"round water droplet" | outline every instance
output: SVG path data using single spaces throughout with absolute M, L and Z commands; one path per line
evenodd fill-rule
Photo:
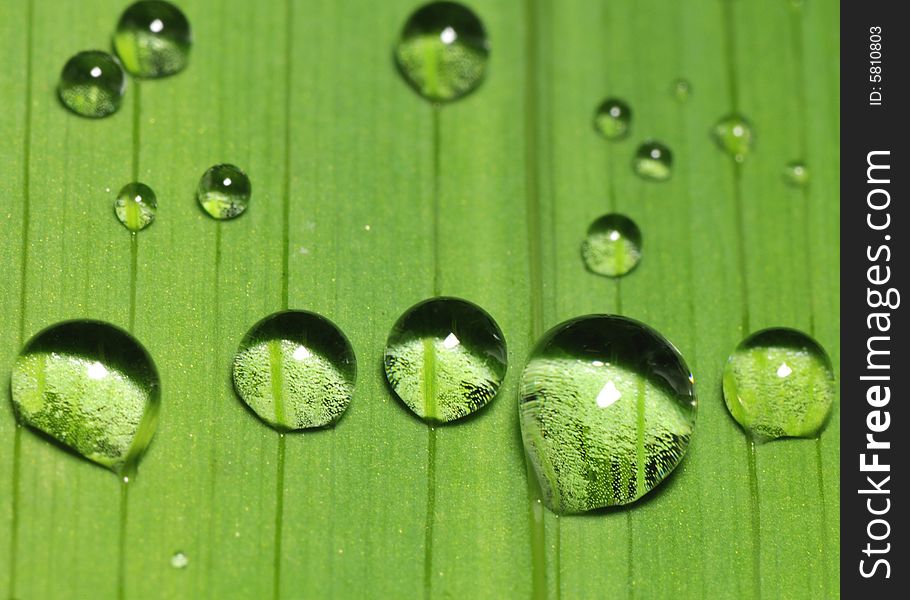
M 688 101 L 692 92 L 692 88 L 691 84 L 688 80 L 681 78 L 674 80 L 671 86 L 671 95 L 680 103 L 684 103 Z
M 745 339 L 728 359 L 723 376 L 723 389 L 725 402 L 734 419 L 748 432 L 759 439 L 786 437 L 815 437 L 823 427 L 830 413 L 836 391 L 833 369 L 827 353 L 817 342 L 802 332 L 785 328 L 774 328 L 758 332 Z
M 629 135 L 632 116 L 631 108 L 624 101 L 614 98 L 608 98 L 599 105 L 594 116 L 594 127 L 603 137 L 609 140 L 618 140 L 623 139 Z
M 626 274 L 636 267 L 641 258 L 642 240 L 641 232 L 636 224 L 626 216 L 614 213 L 603 216 L 594 221 L 588 229 L 586 238 L 582 245 L 582 256 L 586 266 L 591 272 L 612 277 L 618 277 Z
M 384 364 L 387 380 L 396 394 L 416 415 L 429 422 L 449 422 L 473 413 L 492 400 L 501 386 L 507 367 L 507 356 L 504 336 L 492 317 L 479 307 L 464 300 L 448 297 L 438 297 L 421 302 L 406 311 L 395 324 L 388 338 L 384 356 Z
M 126 68 L 133 76 L 144 78 L 159 78 L 177 73 L 186 67 L 192 42 L 189 22 L 179 8 L 163 0 L 142 0 L 131 5 L 124 11 L 118 23 L 113 39 L 114 48 Z
M 490 51 L 486 32 L 479 18 L 468 8 L 456 2 L 431 2 L 416 10 L 407 20 L 395 49 L 395 58 L 400 71 L 408 83 L 423 97 L 433 102 L 444 102 L 458 99 L 475 90 L 483 79 Z
M 672 175 L 672 153 L 668 147 L 659 142 L 652 140 L 648 140 L 640 145 L 633 160 L 633 170 L 641 178 L 652 181 L 666 181 Z
M 229 164 L 219 164 L 208 169 L 201 178 L 197 188 L 197 200 L 205 212 L 215 219 L 222 220 L 232 219 L 240 215 L 247 209 L 251 194 L 251 184 L 247 175 L 236 166 Z
M 57 89 L 60 100 L 70 110 L 82 116 L 93 118 L 105 117 L 115 112 L 120 108 L 125 91 L 125 75 L 119 62 L 107 52 L 92 50 L 78 53 L 68 60 L 62 71 Z
M 591 315 L 566 321 L 547 332 L 537 344 L 521 376 L 519 416 L 524 445 L 543 492 L 544 502 L 557 513 L 574 513 L 633 502 L 653 489 L 679 464 L 687 449 L 696 418 L 696 397 L 692 375 L 678 351 L 656 331 L 639 322 L 619 316 Z
M 754 135 L 752 127 L 748 121 L 740 115 L 734 113 L 724 117 L 715 124 L 712 130 L 712 136 L 719 147 L 738 162 L 743 162 L 751 150 L 754 140 Z
M 176 552 L 171 558 L 170 563 L 173 568 L 178 569 L 183 569 L 187 567 L 189 563 L 189 559 L 185 553 L 181 552 Z
M 783 171 L 784 180 L 790 185 L 794 187 L 804 187 L 809 184 L 810 177 L 810 173 L 807 166 L 801 161 L 793 161 L 786 164 Z
M 73 449 L 81 455 L 118 473 L 128 475 L 149 443 L 156 428 L 160 393 L 159 377 L 151 358 L 140 344 L 126 332 L 107 323 L 96 321 L 69 321 L 52 326 L 33 337 L 17 357 L 11 379 L 12 399 L 19 419 Z
M 120 191 L 114 203 L 115 214 L 120 222 L 128 229 L 133 232 L 137 232 L 149 226 L 154 221 L 157 211 L 157 201 L 154 191 L 144 183 L 133 182 L 124 186 Z
M 273 314 L 258 322 L 243 338 L 233 361 L 233 382 L 238 395 L 262 420 L 279 431 L 295 430 L 329 426 L 338 420 L 349 405 L 353 393 L 356 376 L 356 361 L 352 347 L 345 336 L 332 322 L 315 313 L 297 310 L 290 310 Z

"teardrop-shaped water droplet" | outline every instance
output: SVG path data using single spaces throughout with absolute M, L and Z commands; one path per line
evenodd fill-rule
M 120 474 L 129 474 L 148 445 L 156 428 L 160 393 L 159 377 L 151 358 L 141 345 L 125 331 L 100 321 L 68 321 L 49 327 L 32 338 L 17 357 L 11 380 L 12 398 L 19 419 L 73 449 L 83 456 Z
M 692 375 L 678 351 L 660 333 L 632 319 L 608 315 L 590 315 L 565 322 L 548 331 L 536 345 L 521 376 L 519 416 L 524 445 L 539 482 L 546 505 L 558 513 L 574 513 L 633 502 L 653 489 L 678 465 L 686 451 L 694 427 L 696 412 L 696 397 Z
M 671 86 L 671 93 L 675 100 L 681 104 L 687 102 L 691 96 L 692 90 L 691 84 L 688 80 L 681 78 L 674 80 Z
M 632 111 L 628 104 L 619 99 L 613 98 L 608 98 L 601 103 L 595 112 L 594 119 L 594 124 L 595 130 L 601 134 L 604 138 L 614 141 L 626 138 L 630 132 L 632 115 Z
M 79 115 L 92 118 L 99 118 L 107 116 L 115 112 L 120 108 L 125 91 L 125 75 L 121 66 L 117 59 L 105 52 L 93 50 L 78 53 L 69 59 L 62 70 L 57 90 L 61 102 L 69 109 Z
M 446 422 L 458 419 L 476 411 L 492 400 L 501 386 L 507 367 L 507 356 L 504 336 L 492 317 L 479 307 L 467 301 L 449 297 L 438 297 L 418 303 L 400 317 L 390 333 L 385 350 L 384 364 L 387 380 L 396 394 L 416 415 L 429 422 Z
M 192 43 L 190 25 L 182 11 L 171 3 L 161 0 L 142 0 L 129 6 L 122 15 L 117 25 L 113 40 L 114 48 L 127 70 L 134 76 L 144 78 L 159 78 L 174 74 L 185 68 L 188 62 L 190 48 Z
M 737 162 L 743 162 L 751 150 L 754 140 L 754 134 L 751 124 L 741 115 L 734 113 L 721 118 L 712 128 L 712 135 L 717 145 Z
M 639 228 L 633 221 L 624 215 L 613 213 L 598 218 L 588 227 L 587 235 L 582 245 L 582 256 L 587 268 L 594 273 L 614 277 L 625 275 L 637 266 L 641 258 L 642 238 Z
M 783 171 L 783 175 L 785 182 L 794 187 L 802 188 L 809 184 L 810 174 L 808 167 L 801 161 L 793 161 L 786 164 Z
M 182 569 L 186 568 L 189 564 L 189 559 L 185 553 L 177 551 L 171 558 L 170 563 L 173 568 L 178 569 Z
M 219 164 L 208 169 L 201 178 L 197 188 L 197 201 L 206 213 L 215 219 L 222 220 L 232 219 L 240 215 L 247 209 L 251 195 L 251 183 L 247 175 L 236 166 L 229 164 Z
M 124 186 L 120 191 L 114 203 L 115 214 L 119 221 L 128 229 L 133 232 L 137 232 L 149 226 L 154 221 L 157 211 L 157 201 L 154 191 L 145 184 L 138 182 L 133 182 Z
M 672 175 L 672 151 L 662 143 L 652 140 L 648 140 L 640 145 L 633 160 L 633 171 L 643 179 L 651 181 L 666 181 Z
M 736 421 L 748 432 L 759 439 L 786 437 L 815 437 L 823 427 L 830 413 L 836 391 L 833 368 L 827 353 L 816 341 L 802 332 L 785 328 L 773 328 L 758 332 L 745 339 L 728 359 L 723 376 L 723 388 L 725 403 Z
M 295 430 L 330 426 L 337 421 L 348 407 L 353 393 L 356 376 L 356 361 L 352 347 L 342 332 L 329 320 L 315 313 L 297 310 L 290 310 L 273 314 L 258 322 L 244 337 L 233 360 L 233 380 L 235 389 L 243 401 L 265 422 L 279 431 Z
M 400 71 L 408 83 L 423 97 L 433 102 L 444 102 L 458 99 L 475 90 L 483 79 L 490 51 L 487 34 L 480 19 L 469 8 L 454 2 L 430 2 L 416 10 L 406 21 L 395 49 L 395 58 Z

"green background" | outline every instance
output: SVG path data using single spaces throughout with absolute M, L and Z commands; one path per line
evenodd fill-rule
M 838 411 L 819 440 L 785 440 L 757 447 L 751 476 L 747 441 L 722 404 L 720 378 L 726 357 L 746 333 L 775 324 L 813 333 L 839 364 L 838 2 L 740 0 L 472 1 L 493 41 L 488 77 L 476 94 L 439 110 L 437 138 L 432 108 L 401 81 L 390 60 L 394 38 L 415 4 L 412 0 L 289 1 L 187 0 L 180 3 L 195 29 L 190 68 L 171 79 L 130 84 L 122 110 L 96 122 L 66 113 L 53 91 L 65 59 L 80 50 L 107 47 L 123 1 L 22 0 L 0 5 L 0 281 L 0 372 L 7 374 L 22 342 L 57 320 L 87 316 L 129 326 L 131 277 L 135 274 L 135 333 L 156 359 L 164 385 L 160 427 L 121 512 L 120 483 L 112 474 L 16 427 L 8 396 L 0 417 L 0 594 L 19 598 L 462 597 L 817 598 L 838 596 Z M 700 403 L 696 433 L 684 463 L 655 493 L 629 509 L 559 519 L 536 504 L 527 482 L 517 423 L 517 380 L 529 347 L 546 329 L 567 318 L 593 312 L 621 312 L 656 327 L 678 346 L 696 374 Z M 428 480 L 428 432 L 386 389 L 380 363 L 385 337 L 401 311 L 432 294 L 435 272 L 440 293 L 470 298 L 495 316 L 508 340 L 511 365 L 501 395 L 474 419 L 437 429 L 435 478 Z M 279 479 L 277 434 L 256 419 L 233 394 L 229 379 L 231 354 L 249 326 L 282 305 L 285 292 L 289 306 L 321 312 L 350 337 L 360 362 L 358 388 L 348 411 L 335 429 L 287 436 L 283 483 Z M 631 216 L 644 232 L 644 257 L 637 271 L 618 283 L 586 273 L 579 244 L 589 223 L 612 208 Z M 236 221 L 217 224 L 196 207 L 192 192 L 202 171 L 219 161 L 242 165 L 254 183 L 250 210 Z M 112 216 L 113 197 L 134 171 L 159 194 L 159 220 L 139 236 L 136 270 L 131 269 L 129 233 Z M 708 138 L 711 124 L 736 107 L 753 122 L 757 137 L 754 154 L 738 168 Z M 626 99 L 635 111 L 631 139 L 612 145 L 592 132 L 592 111 L 607 94 Z M 663 185 L 641 181 L 629 169 L 636 144 L 651 136 L 674 149 L 674 177 Z M 813 181 L 805 191 L 787 187 L 780 174 L 786 161 L 804 158 Z M 668 91 L 677 76 L 692 81 L 692 98 L 680 106 Z M 183 570 L 169 566 L 178 550 L 190 558 Z

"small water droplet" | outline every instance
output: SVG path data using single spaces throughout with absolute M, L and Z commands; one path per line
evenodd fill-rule
M 69 59 L 62 70 L 57 90 L 61 102 L 73 112 L 82 116 L 93 118 L 105 117 L 119 110 L 125 91 L 125 75 L 121 66 L 117 59 L 105 52 L 93 50 L 78 53 Z
M 666 181 L 672 175 L 672 151 L 662 143 L 650 139 L 640 145 L 633 160 L 633 171 L 643 179 L 653 181 Z
M 786 164 L 783 171 L 784 180 L 790 185 L 794 187 L 804 187 L 809 184 L 810 174 L 808 167 L 801 161 L 793 161 Z
M 114 48 L 127 70 L 134 76 L 144 78 L 159 78 L 174 74 L 184 69 L 187 65 L 192 41 L 189 23 L 180 9 L 168 2 L 160 0 L 142 0 L 129 6 L 122 15 L 117 25 L 113 40 Z
M 594 124 L 595 130 L 601 134 L 606 139 L 615 141 L 626 138 L 630 131 L 632 112 L 628 104 L 619 99 L 613 98 L 608 98 L 601 103 L 595 112 L 594 119 Z
M 133 182 L 124 186 L 120 191 L 114 203 L 115 214 L 120 222 L 128 229 L 133 232 L 137 232 L 149 226 L 154 221 L 157 211 L 157 203 L 156 196 L 153 190 L 145 184 L 137 182 Z
M 671 86 L 671 95 L 680 103 L 684 103 L 688 101 L 692 92 L 692 88 L 691 84 L 688 80 L 681 78 L 674 80 Z
M 507 367 L 506 345 L 502 332 L 491 316 L 475 304 L 457 298 L 438 297 L 421 302 L 407 310 L 396 322 L 388 338 L 384 356 L 384 364 L 387 380 L 396 394 L 416 415 L 429 422 L 449 422 L 468 415 L 478 410 L 493 399 L 501 386 Z
M 758 332 L 745 339 L 728 359 L 723 376 L 723 389 L 725 402 L 734 419 L 748 432 L 760 440 L 784 437 L 816 437 L 828 419 L 836 392 L 833 368 L 826 352 L 814 339 L 799 331 L 785 328 L 773 328 Z
M 122 475 L 128 474 L 148 445 L 156 428 L 160 391 L 159 377 L 151 358 L 138 342 L 125 331 L 100 321 L 67 321 L 45 329 L 30 340 L 17 357 L 11 379 L 12 399 L 20 420 L 70 447 L 81 455 Z
M 171 558 L 170 561 L 171 566 L 176 569 L 183 569 L 187 567 L 189 563 L 189 559 L 185 553 L 177 551 Z
M 591 272 L 612 277 L 618 277 L 628 273 L 637 266 L 641 258 L 642 240 L 641 232 L 636 224 L 626 216 L 614 213 L 600 217 L 591 224 L 587 231 L 587 235 L 582 245 L 582 257 L 586 266 Z
M 715 124 L 712 130 L 712 135 L 717 145 L 737 162 L 743 162 L 751 150 L 754 140 L 754 134 L 751 124 L 739 114 L 733 113 L 722 118 Z
M 395 49 L 395 57 L 398 68 L 408 83 L 423 97 L 433 102 L 444 102 L 458 99 L 474 91 L 480 84 L 484 75 L 490 51 L 488 38 L 482 23 L 475 13 L 463 5 L 454 2 L 440 1 L 427 4 L 417 9 L 406 21 Z
M 348 407 L 353 393 L 356 376 L 356 360 L 350 344 L 341 331 L 329 320 L 312 312 L 291 310 L 273 314 L 255 324 L 244 337 L 235 355 L 233 363 L 233 382 L 238 395 L 263 421 L 279 431 L 295 430 L 328 426 L 337 421 Z
M 208 169 L 201 178 L 197 188 L 197 200 L 205 212 L 215 219 L 222 220 L 232 219 L 240 215 L 247 209 L 251 195 L 251 183 L 246 174 L 236 166 L 229 164 L 219 164 Z
M 548 331 L 534 347 L 520 380 L 520 425 L 525 448 L 541 486 L 545 504 L 557 513 L 575 513 L 633 502 L 657 486 L 683 459 L 695 424 L 696 396 L 691 374 L 681 355 L 664 337 L 646 325 L 624 317 L 608 315 L 590 315 L 565 322 Z

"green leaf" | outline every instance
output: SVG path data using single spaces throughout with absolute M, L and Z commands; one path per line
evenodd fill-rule
M 158 432 L 126 494 L 112 474 L 16 426 L 7 389 L 0 430 L 0 595 L 24 598 L 361 597 L 835 597 L 839 591 L 839 404 L 819 440 L 779 440 L 752 450 L 721 399 L 721 377 L 725 359 L 748 332 L 776 325 L 812 333 L 839 366 L 838 4 L 722 0 L 472 1 L 492 40 L 488 71 L 478 91 L 435 112 L 397 73 L 391 51 L 414 0 L 318 2 L 181 1 L 196 40 L 186 70 L 161 81 L 130 81 L 121 111 L 100 121 L 77 118 L 59 105 L 54 88 L 64 62 L 79 50 L 107 47 L 125 1 L 4 1 L 0 14 L 0 162 L 0 278 L 0 372 L 9 373 L 21 344 L 47 325 L 69 318 L 100 318 L 132 331 L 154 358 L 163 384 Z M 699 413 L 688 456 L 657 490 L 625 509 L 560 519 L 540 508 L 528 479 L 517 426 L 518 376 L 530 347 L 545 329 L 567 318 L 594 312 L 621 313 L 650 324 L 678 346 L 698 378 Z M 435 292 L 474 301 L 496 318 L 508 342 L 510 366 L 500 395 L 474 417 L 429 432 L 389 391 L 380 366 L 385 337 L 402 311 Z M 334 321 L 351 341 L 361 367 L 351 406 L 333 429 L 279 436 L 246 408 L 231 388 L 230 360 L 246 330 L 263 316 L 286 307 L 315 311 Z M 626 214 L 642 228 L 643 256 L 634 273 L 613 282 L 584 269 L 579 249 L 589 223 L 611 210 Z M 238 220 L 216 223 L 198 208 L 193 192 L 204 170 L 227 161 L 250 175 L 253 191 L 248 210 Z M 133 260 L 129 235 L 112 214 L 114 195 L 133 177 L 153 187 L 159 203 L 155 224 L 138 234 Z M 736 110 L 750 120 L 757 139 L 740 167 L 716 147 L 709 132 L 718 119 Z M 661 140 L 673 151 L 673 174 L 666 183 L 643 182 L 630 170 L 635 147 L 646 138 Z M 593 110 L 609 95 L 628 101 L 634 116 L 627 140 L 607 143 L 592 128 Z M 790 188 L 780 175 L 784 163 L 803 159 L 813 172 L 809 188 Z M 688 102 L 677 103 L 671 88 L 679 76 L 693 84 Z M 177 551 L 190 561 L 184 569 L 170 566 Z

